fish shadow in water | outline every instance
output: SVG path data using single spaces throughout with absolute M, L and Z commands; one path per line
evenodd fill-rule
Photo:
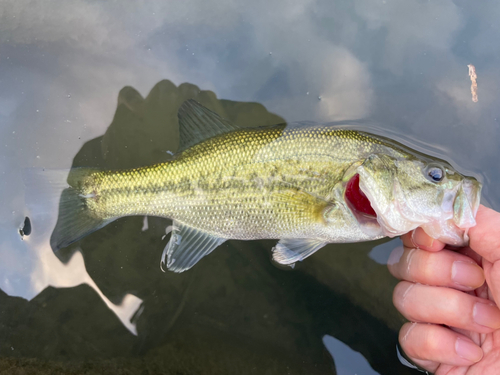
M 289 273 L 270 264 L 270 250 L 276 241 L 228 241 L 189 271 L 179 274 L 160 271 L 160 256 L 169 239 L 164 230 L 171 224 L 171 220 L 155 217 L 137 217 L 127 217 L 117 220 L 69 247 L 58 251 L 57 256 L 66 263 L 77 248 L 82 252 L 87 270 L 102 292 L 115 304 L 119 304 L 126 293 L 132 293 L 143 300 L 143 312 L 137 319 L 138 338 L 134 352 L 142 355 L 156 348 L 175 343 L 181 346 L 204 339 L 207 346 L 195 345 L 203 350 L 208 350 L 211 342 L 225 342 L 220 347 L 234 345 L 264 357 L 274 356 L 282 364 L 307 373 L 335 373 L 321 341 L 322 335 L 329 334 L 338 338 L 365 356 L 376 370 L 388 375 L 411 373 L 400 366 L 395 354 L 398 327 L 401 319 L 390 302 L 394 281 L 385 268 L 370 260 L 367 255 L 374 244 L 329 245 Z M 169 80 L 158 82 L 145 99 L 132 87 L 125 87 L 119 93 L 116 113 L 105 134 L 84 144 L 73 160 L 72 167 L 95 167 L 105 169 L 126 169 L 168 161 L 179 146 L 178 109 L 185 100 L 193 99 L 240 127 L 271 125 L 285 122 L 283 118 L 269 112 L 260 103 L 245 103 L 218 99 L 213 92 L 200 90 L 197 86 L 186 83 L 177 87 Z M 235 355 L 233 361 L 245 361 L 241 356 Z M 193 355 L 190 350 L 185 350 L 185 356 Z

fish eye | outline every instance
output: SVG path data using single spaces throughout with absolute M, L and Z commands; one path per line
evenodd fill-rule
M 442 168 L 435 166 L 430 166 L 432 167 L 427 168 L 426 172 L 428 177 L 430 181 L 435 182 L 439 182 L 443 180 L 444 176 L 444 172 Z

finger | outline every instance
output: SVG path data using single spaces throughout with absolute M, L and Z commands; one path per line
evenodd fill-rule
M 475 261 L 464 255 L 448 250 L 444 250 L 437 252 L 431 252 L 414 248 L 409 248 L 397 247 L 390 255 L 387 265 L 392 275 L 401 280 L 405 280 L 429 285 L 450 287 L 466 291 L 474 290 L 484 284 L 485 279 L 483 269 L 477 265 Z
M 470 247 L 480 255 L 487 259 L 489 261 L 493 263 L 497 260 L 500 260 L 500 239 L 498 228 L 500 228 L 500 213 L 481 205 L 478 210 L 476 217 L 476 226 L 469 229 Z
M 407 355 L 402 346 L 400 345 L 398 350 L 399 350 L 401 354 L 404 354 L 403 359 L 410 362 L 410 366 L 409 366 L 400 358 L 400 362 L 404 364 L 409 367 L 414 368 L 414 366 L 418 366 L 418 370 L 422 372 L 426 372 L 424 370 L 430 371 L 431 373 L 435 373 L 440 364 L 436 362 L 427 360 L 422 360 L 414 358 L 411 357 Z M 416 323 L 407 323 L 410 324 L 418 324 Z M 429 374 L 429 372 L 425 373 Z
M 468 246 L 457 249 L 455 248 L 450 248 L 449 250 L 455 251 L 468 257 L 472 259 L 480 266 L 482 266 L 482 260 L 483 258 Z
M 441 324 L 481 333 L 489 333 L 500 328 L 500 311 L 496 305 L 491 301 L 484 299 L 449 288 L 429 286 L 402 281 L 395 288 L 393 295 L 393 302 L 396 307 L 409 321 Z
M 399 335 L 399 341 L 401 346 L 408 357 L 418 365 L 431 371 L 435 371 L 437 364 L 444 364 L 456 366 L 469 366 L 481 360 L 483 353 L 482 349 L 474 343 L 468 338 L 445 327 L 430 324 L 414 323 L 406 323 L 401 329 Z
M 484 268 L 487 282 L 491 296 L 490 296 L 498 305 L 500 302 L 500 260 L 494 263 L 484 260 L 483 263 Z
M 485 335 L 480 333 L 469 331 L 470 330 L 461 329 L 454 327 L 447 326 L 447 328 L 448 328 L 453 331 L 463 335 L 467 337 L 473 341 L 476 345 L 481 346 L 481 343 L 484 342 L 484 338 L 482 341 L 482 339 Z
M 425 231 L 420 227 L 402 236 L 401 236 L 404 246 L 412 248 L 418 248 L 429 251 L 439 251 L 444 248 L 445 244 L 438 240 L 434 239 L 425 233 Z

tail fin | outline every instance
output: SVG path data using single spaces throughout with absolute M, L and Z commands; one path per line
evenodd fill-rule
M 85 195 L 79 190 L 80 182 L 89 176 L 96 169 L 82 168 L 78 168 L 70 170 L 50 170 L 30 169 L 25 171 L 24 178 L 26 189 L 26 203 L 31 213 L 36 219 L 45 221 L 53 218 L 58 203 L 57 220 L 50 239 L 50 245 L 57 256 L 59 250 L 79 240 L 106 225 L 115 219 L 104 220 L 95 216 L 88 208 L 87 200 L 95 197 Z M 66 180 L 70 181 L 69 185 Z
M 59 210 L 58 219 L 50 239 L 51 248 L 56 252 L 60 249 L 66 247 L 93 232 L 103 227 L 113 220 L 105 220 L 93 216 L 86 204 L 87 199 L 92 199 L 81 195 L 75 188 L 69 187 L 62 192 L 59 205 Z

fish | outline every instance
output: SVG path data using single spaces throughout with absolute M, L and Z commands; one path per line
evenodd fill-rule
M 386 137 L 362 131 L 314 123 L 286 124 L 253 128 L 239 128 L 192 99 L 182 103 L 178 113 L 180 144 L 178 152 L 167 162 L 126 170 L 103 170 L 92 168 L 74 168 L 69 172 L 66 189 L 60 194 L 58 219 L 50 239 L 51 248 L 56 252 L 121 217 L 138 215 L 164 217 L 172 220 L 171 237 L 161 256 L 161 267 L 176 272 L 188 270 L 227 240 L 278 239 L 272 250 L 274 262 L 291 266 L 313 254 L 328 244 L 369 241 L 387 237 L 396 237 L 419 227 L 432 237 L 455 246 L 465 246 L 468 242 L 468 229 L 474 226 L 480 199 L 482 185 L 476 178 L 462 175 L 448 162 L 420 152 Z

